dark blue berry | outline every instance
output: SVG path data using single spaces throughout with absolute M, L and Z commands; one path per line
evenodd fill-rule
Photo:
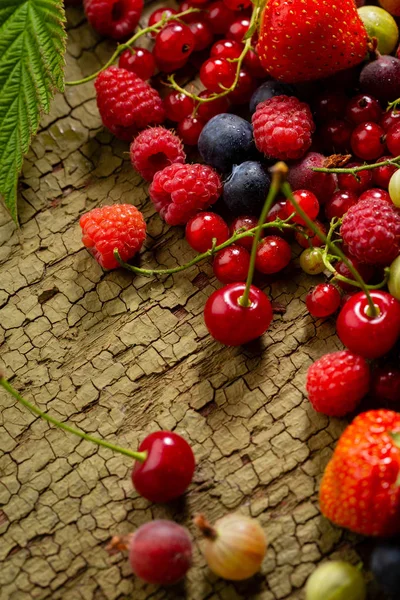
M 270 177 L 266 169 L 261 163 L 253 161 L 247 161 L 237 166 L 234 166 L 231 174 L 226 181 L 224 185 L 223 199 L 228 208 L 234 216 L 249 215 L 259 216 L 266 198 L 270 184 Z
M 282 95 L 292 96 L 296 94 L 293 86 L 281 82 L 275 81 L 268 81 L 259 86 L 254 93 L 250 101 L 250 111 L 252 115 L 254 113 L 258 104 L 275 96 Z
M 389 597 L 397 600 L 400 595 L 400 539 L 394 539 L 380 542 L 373 551 L 371 557 L 371 569 L 377 581 L 383 590 Z
M 198 149 L 204 161 L 222 173 L 229 173 L 233 165 L 238 164 L 249 158 L 254 158 L 256 155 L 256 151 L 253 138 L 253 131 L 252 126 L 249 122 L 238 116 L 227 113 L 223 113 L 215 116 L 205 125 L 200 135 L 198 142 Z

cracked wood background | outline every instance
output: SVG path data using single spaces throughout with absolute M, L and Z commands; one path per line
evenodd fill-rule
M 94 86 L 92 81 L 57 96 L 49 116 L 45 116 L 22 170 L 19 207 L 22 226 L 18 231 L 2 205 L 0 211 L 0 366 L 9 378 L 16 374 L 16 387 L 42 409 L 82 429 L 135 449 L 144 436 L 155 429 L 174 429 L 191 441 L 198 464 L 194 482 L 185 498 L 168 506 L 155 506 L 138 496 L 130 485 L 131 460 L 63 433 L 30 414 L 1 390 L 0 469 L 0 561 L 0 600 L 123 600 L 128 599 L 253 600 L 302 599 L 305 580 L 321 559 L 334 556 L 358 562 L 359 539 L 334 527 L 319 515 L 317 496 L 319 479 L 346 422 L 316 414 L 304 394 L 305 371 L 312 360 L 339 347 L 332 321 L 313 321 L 304 306 L 304 295 L 314 281 L 294 265 L 288 277 L 272 280 L 265 288 L 272 299 L 286 307 L 260 341 L 243 348 L 228 349 L 213 341 L 205 329 L 202 313 L 206 299 L 217 286 L 210 264 L 202 263 L 181 274 L 159 280 L 136 277 L 122 270 L 105 273 L 81 245 L 79 216 L 96 206 L 118 202 L 134 203 L 143 212 L 148 225 L 148 238 L 141 264 L 175 266 L 189 260 L 194 254 L 185 242 L 182 228 L 170 228 L 161 221 L 148 198 L 147 187 L 129 163 L 128 146 L 103 130 L 96 106 Z M 128 533 L 152 518 L 172 518 L 187 526 L 196 539 L 194 565 L 183 584 L 169 589 L 146 585 L 132 576 L 126 556 L 109 557 L 104 548 L 112 535 Z M 218 579 L 206 569 L 190 517 L 201 510 L 212 521 L 230 511 L 240 511 L 258 518 L 266 531 L 269 547 L 261 573 L 248 582 L 235 584 Z M 67 80 L 82 78 L 102 66 L 115 45 L 99 38 L 87 24 L 80 9 L 68 9 Z

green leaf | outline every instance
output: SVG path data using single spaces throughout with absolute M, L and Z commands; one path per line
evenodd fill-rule
M 56 90 L 63 90 L 63 71 L 66 36 L 64 28 L 65 19 L 62 0 L 0 0 L 0 192 L 13 218 L 17 223 L 17 189 L 18 177 L 22 167 L 23 159 L 38 128 L 41 112 L 49 112 L 50 102 Z

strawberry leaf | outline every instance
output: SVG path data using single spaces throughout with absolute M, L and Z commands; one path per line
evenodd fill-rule
M 61 0 L 0 0 L 0 193 L 3 197 L 13 219 L 17 223 L 17 184 L 24 157 L 28 150 L 32 137 L 38 129 L 41 112 L 49 112 L 50 102 L 56 90 L 63 90 L 63 75 L 64 55 L 66 36 L 64 28 L 65 17 Z

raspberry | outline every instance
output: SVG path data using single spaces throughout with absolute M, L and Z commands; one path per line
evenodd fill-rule
M 400 212 L 387 202 L 379 200 L 362 200 L 350 208 L 344 217 L 340 232 L 344 242 L 348 247 L 350 254 L 362 262 L 386 266 L 390 264 L 400 253 Z
M 142 131 L 135 139 L 132 143 L 130 149 L 130 156 L 133 167 L 139 172 L 142 177 L 148 181 L 152 181 L 155 174 L 169 165 L 175 163 L 185 163 L 186 156 L 180 139 L 169 130 L 163 127 L 154 127 Z
M 146 233 L 146 225 L 142 214 L 135 206 L 127 204 L 121 204 L 96 208 L 84 214 L 80 219 L 80 225 L 82 229 L 82 240 L 84 245 L 104 269 L 113 269 L 119 266 L 113 254 L 114 249 L 117 248 L 122 259 L 126 261 L 132 258 L 140 249 L 144 241 Z
M 99 74 L 95 83 L 97 95 L 97 104 L 104 125 L 114 133 L 119 138 L 130 142 L 139 129 L 143 129 L 149 125 L 162 123 L 165 117 L 165 113 L 161 99 L 157 91 L 135 74 L 124 69 L 115 66 L 108 68 Z
M 100 34 L 118 40 L 126 39 L 131 33 L 132 34 L 138 23 L 143 7 L 143 0 L 84 0 L 84 9 L 89 22 Z
M 210 166 L 198 164 L 172 164 L 156 174 L 150 187 L 149 194 L 157 210 L 168 225 L 183 225 L 198 212 L 207 208 L 218 200 L 222 190 L 222 183 L 217 173 Z
M 353 411 L 361 399 L 368 393 L 370 382 L 370 374 L 368 365 L 364 358 L 347 350 L 327 354 L 319 359 L 308 368 L 306 387 L 310 401 L 315 410 L 329 416 L 339 417 Z
M 256 145 L 258 150 L 270 157 L 283 160 L 300 158 L 304 155 L 311 145 L 312 140 L 311 135 L 315 128 L 310 109 L 307 104 L 301 102 L 296 98 L 282 95 L 273 97 L 258 104 L 252 120 Z

